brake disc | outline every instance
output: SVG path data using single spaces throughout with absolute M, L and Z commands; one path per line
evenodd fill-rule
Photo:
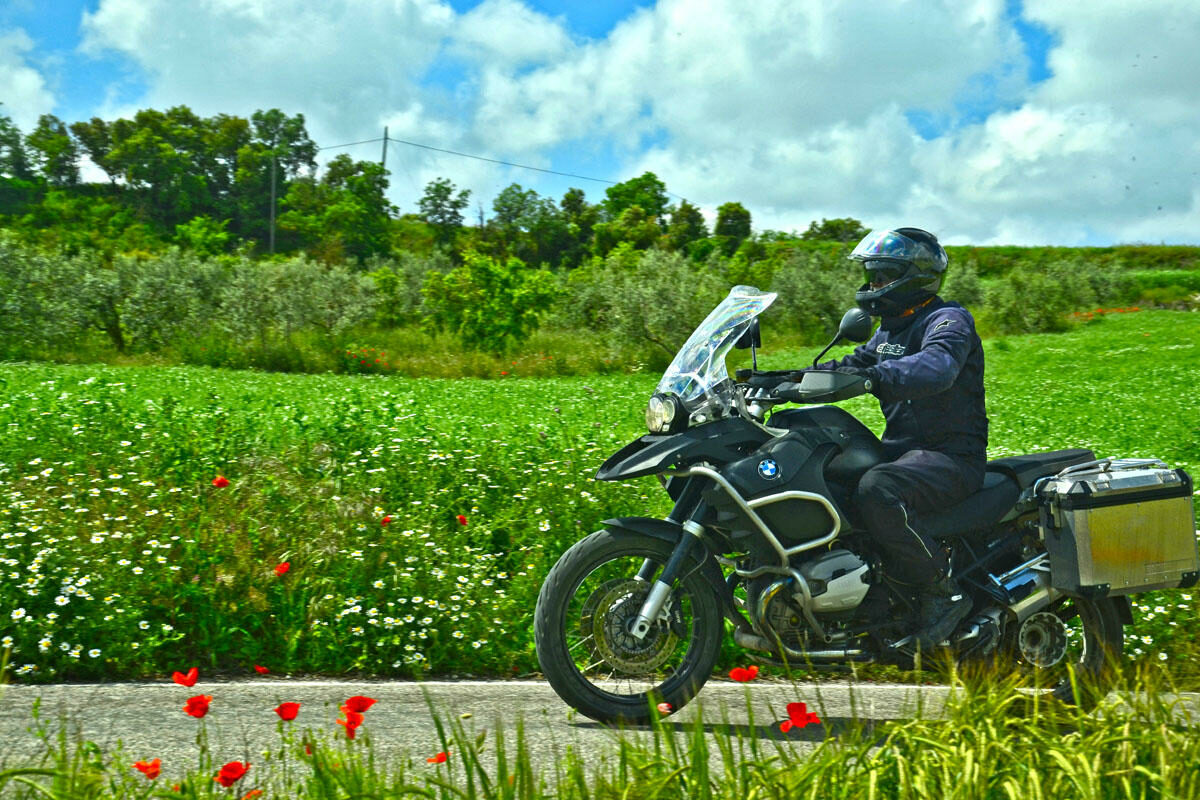
M 639 640 L 629 632 L 650 590 L 649 583 L 630 578 L 607 581 L 584 604 L 585 616 L 590 618 L 590 622 L 581 621 L 581 632 L 586 624 L 592 636 L 594 649 L 611 667 L 626 675 L 642 675 L 654 672 L 669 659 L 680 639 L 671 629 L 679 626 L 656 621 L 644 638 Z M 673 602 L 667 617 L 674 623 L 679 614 L 678 603 Z
M 1044 668 L 1052 667 L 1063 659 L 1067 650 L 1067 627 L 1056 614 L 1048 612 L 1040 612 L 1031 616 L 1021 624 L 1018 634 L 1018 646 L 1024 660 L 1037 667 Z

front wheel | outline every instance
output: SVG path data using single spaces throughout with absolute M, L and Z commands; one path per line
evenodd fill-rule
M 585 715 L 602 722 L 648 722 L 653 703 L 665 702 L 678 710 L 698 692 L 711 673 L 719 652 L 723 628 L 717 597 L 700 572 L 696 557 L 689 558 L 661 616 L 642 640 L 628 633 L 654 581 L 636 579 L 648 559 L 658 574 L 675 548 L 672 542 L 625 530 L 600 530 L 570 547 L 552 568 L 539 593 L 535 615 L 535 638 L 538 660 L 548 681 L 563 700 Z

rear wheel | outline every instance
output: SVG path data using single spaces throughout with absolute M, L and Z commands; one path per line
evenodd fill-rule
M 1123 647 L 1123 627 L 1115 600 L 1109 598 L 1093 599 L 1065 597 L 1043 611 L 1032 615 L 1021 623 L 1011 626 L 1006 637 L 1007 649 L 1034 684 L 1059 701 L 1089 708 L 1099 702 L 1111 688 Z
M 641 640 L 628 633 L 653 582 L 634 579 L 648 558 L 659 573 L 675 547 L 673 542 L 623 530 L 605 530 L 594 533 L 569 548 L 550 571 L 540 591 L 535 614 L 535 639 L 539 663 L 548 681 L 563 700 L 584 714 L 599 721 L 645 722 L 650 718 L 653 703 L 666 702 L 678 710 L 698 692 L 712 672 L 719 650 L 724 627 L 716 595 L 700 573 L 695 557 L 685 565 L 663 615 Z

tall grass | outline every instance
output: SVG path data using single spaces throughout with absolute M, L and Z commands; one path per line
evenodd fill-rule
M 189 798 L 266 796 L 324 800 L 392 797 L 596 800 L 632 798 L 730 800 L 757 798 L 956 800 L 1068 798 L 1080 800 L 1200 797 L 1200 731 L 1195 699 L 1181 698 L 1151 670 L 1144 670 L 1091 714 L 1042 702 L 1004 682 L 965 682 L 955 677 L 947 701 L 939 713 L 892 720 L 832 717 L 817 703 L 820 724 L 782 734 L 776 716 L 735 725 L 714 709 L 686 724 L 660 718 L 636 737 L 617 732 L 608 750 L 597 753 L 569 749 L 553 764 L 535 763 L 523 721 L 479 729 L 431 710 L 445 760 L 434 764 L 423 751 L 386 761 L 376 758 L 369 734 L 351 741 L 307 728 L 299 732 L 281 723 L 279 746 L 227 791 L 212 780 L 224 758 L 208 750 L 202 723 L 195 766 L 162 764 L 162 774 L 150 782 L 137 772 L 119 746 L 113 754 L 35 724 L 46 746 L 42 762 L 0 772 L 0 792 L 12 798 L 140 798 L 148 795 Z

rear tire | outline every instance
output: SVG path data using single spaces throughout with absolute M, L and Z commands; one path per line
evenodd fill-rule
M 1066 602 L 1058 606 L 1054 611 L 1067 624 L 1078 618 L 1082 632 L 1082 653 L 1074 665 L 1074 686 L 1069 676 L 1063 678 L 1049 694 L 1056 699 L 1066 704 L 1076 704 L 1085 709 L 1091 709 L 1104 698 L 1114 683 L 1123 649 L 1123 628 L 1116 600 L 1109 598 L 1096 599 L 1068 598 Z
M 570 547 L 550 570 L 539 594 L 535 614 L 535 645 L 541 669 L 555 691 L 569 705 L 591 718 L 603 722 L 648 723 L 655 703 L 666 702 L 676 711 L 693 698 L 710 676 L 719 652 L 724 629 L 717 596 L 698 569 L 700 563 L 693 555 L 684 566 L 672 598 L 679 615 L 669 623 L 658 623 L 641 643 L 633 642 L 634 650 L 644 645 L 648 667 L 644 675 L 637 672 L 638 652 L 631 652 L 624 664 L 611 664 L 612 642 L 596 642 L 596 637 L 612 637 L 614 620 L 623 619 L 634 606 L 641 608 L 636 584 L 629 583 L 643 559 L 652 559 L 661 570 L 675 547 L 672 542 L 625 530 L 600 530 Z M 628 691 L 611 691 L 623 680 L 629 683 Z M 586 669 L 592 661 L 599 663 L 600 671 Z M 590 584 L 580 593 L 580 587 L 590 578 Z M 606 678 L 599 673 L 612 670 Z M 622 590 L 623 584 L 634 588 Z

